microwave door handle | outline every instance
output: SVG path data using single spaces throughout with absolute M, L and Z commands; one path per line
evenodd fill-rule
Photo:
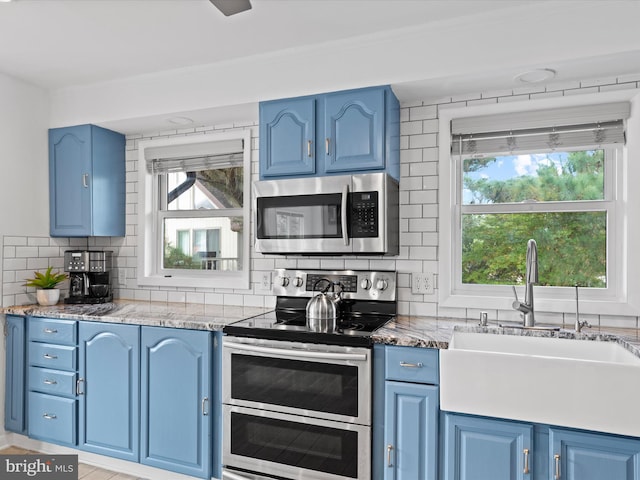
M 348 235 L 347 226 L 348 198 L 349 188 L 348 184 L 344 184 L 342 192 L 341 209 L 341 221 L 343 241 L 345 246 L 349 246 L 349 239 Z

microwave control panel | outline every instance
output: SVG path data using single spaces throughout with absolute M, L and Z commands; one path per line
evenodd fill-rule
M 379 210 L 378 191 L 370 191 L 368 192 L 355 192 L 350 194 L 351 215 L 350 224 L 351 229 L 349 233 L 349 237 L 356 238 L 378 237 L 379 224 L 378 221 Z

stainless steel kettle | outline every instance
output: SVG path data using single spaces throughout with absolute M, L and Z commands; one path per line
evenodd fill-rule
M 324 277 L 314 283 L 313 292 L 315 292 L 317 285 L 321 282 L 327 282 L 326 288 L 309 300 L 306 306 L 307 327 L 312 331 L 325 333 L 335 331 L 339 314 L 340 292 L 335 292 L 334 287 L 334 283 Z

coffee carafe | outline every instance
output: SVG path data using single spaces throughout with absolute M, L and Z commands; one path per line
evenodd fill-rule
M 112 263 L 112 251 L 84 250 L 70 250 L 65 252 L 64 259 L 64 270 L 69 273 L 70 281 L 69 296 L 65 299 L 65 303 L 77 304 L 86 303 L 90 304 L 111 302 L 113 299 L 110 276 Z

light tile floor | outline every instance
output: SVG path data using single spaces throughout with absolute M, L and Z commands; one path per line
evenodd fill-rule
M 78 478 L 82 480 L 144 480 L 137 477 L 110 471 L 86 464 L 80 463 L 78 467 Z M 32 451 L 13 446 L 0 450 L 0 454 L 34 454 L 39 452 Z

